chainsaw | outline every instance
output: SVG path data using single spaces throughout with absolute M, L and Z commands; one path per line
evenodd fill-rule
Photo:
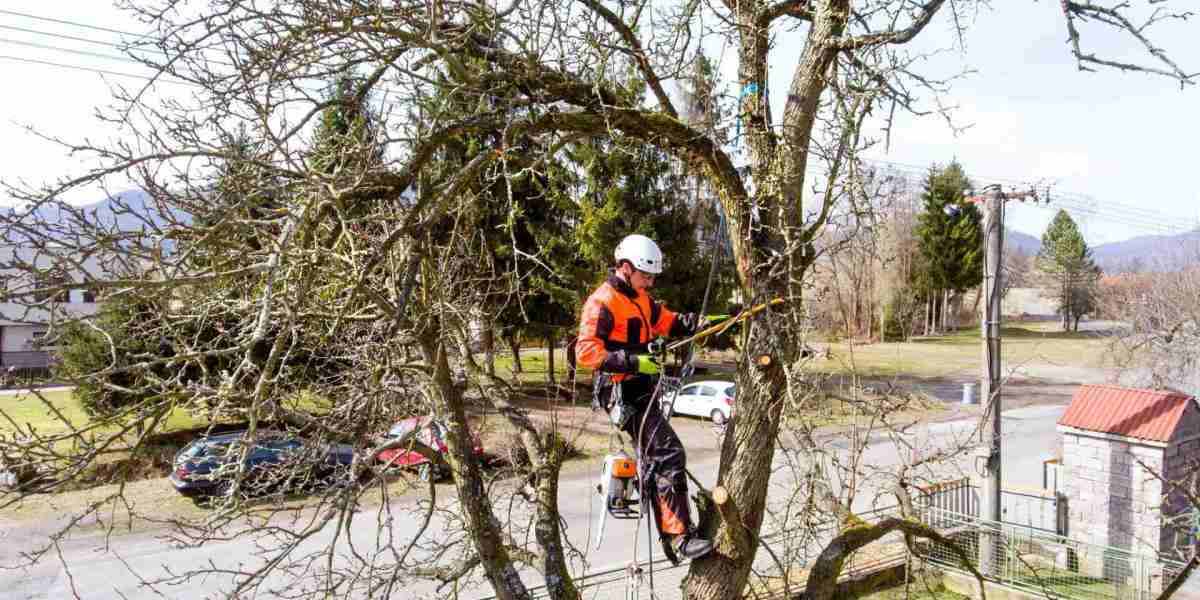
M 596 549 L 600 548 L 603 538 L 606 519 L 609 515 L 616 519 L 640 519 L 639 500 L 635 493 L 637 486 L 637 463 L 622 451 L 605 455 L 601 478 L 597 486 L 597 491 L 604 501 L 604 510 L 600 511 Z

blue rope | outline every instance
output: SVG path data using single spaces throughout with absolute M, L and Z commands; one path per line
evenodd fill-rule
M 736 129 L 734 141 L 735 148 L 738 145 L 741 133 L 740 134 L 741 127 L 742 113 L 740 112 L 742 100 L 748 95 L 753 94 L 757 94 L 759 90 L 758 84 L 755 82 L 749 82 L 743 86 L 738 96 L 738 107 L 739 113 L 736 122 Z

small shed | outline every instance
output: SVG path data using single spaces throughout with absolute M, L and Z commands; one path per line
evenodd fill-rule
M 1062 438 L 1062 490 L 1068 501 L 1068 532 L 1074 540 L 1140 554 L 1173 553 L 1190 545 L 1188 516 L 1192 510 L 1183 494 L 1162 482 L 1178 481 L 1191 472 L 1200 456 L 1200 411 L 1193 397 L 1179 392 L 1136 389 L 1107 385 L 1082 385 L 1056 427 Z

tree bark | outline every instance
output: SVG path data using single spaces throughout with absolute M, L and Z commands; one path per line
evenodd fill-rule
M 485 373 L 490 377 L 495 377 L 495 340 L 494 321 L 489 317 L 484 317 L 482 321 L 481 342 L 484 353 L 484 365 Z
M 518 335 L 512 332 L 503 334 L 504 339 L 509 346 L 512 357 L 512 372 L 514 375 L 523 373 L 523 368 L 520 355 L 520 345 Z
M 781 125 L 783 144 L 777 145 L 772 133 L 768 102 L 755 93 L 743 98 L 739 109 L 745 124 L 755 181 L 754 200 L 760 218 L 749 236 L 734 236 L 734 250 L 743 295 L 752 303 L 779 297 L 790 302 L 782 311 L 768 310 L 753 322 L 747 339 L 746 356 L 768 356 L 767 365 L 742 360 L 738 369 L 738 413 L 726 428 L 717 483 L 729 492 L 728 514 L 741 514 L 742 523 L 720 523 L 713 538 L 715 551 L 706 558 L 692 562 L 687 587 L 688 598 L 740 598 L 746 585 L 758 544 L 756 533 L 761 530 L 775 444 L 780 425 L 786 379 L 784 369 L 797 364 L 805 330 L 800 321 L 803 275 L 812 256 L 805 249 L 828 215 L 828 203 L 805 228 L 802 192 L 811 136 L 821 96 L 829 84 L 829 72 L 838 52 L 836 40 L 841 36 L 850 13 L 848 0 L 833 0 L 818 8 L 791 83 Z M 741 31 L 739 54 L 739 86 L 767 90 L 767 53 L 770 46 L 770 21 L 761 17 L 767 9 L 759 2 L 747 1 L 733 4 Z M 733 231 L 743 230 L 733 214 L 745 220 L 750 206 L 736 206 L 733 195 L 719 189 Z M 774 256 L 782 257 L 782 268 L 770 269 Z M 748 248 L 735 240 L 750 237 Z
M 941 329 L 944 333 L 949 331 L 948 324 L 949 320 L 948 316 L 949 308 L 949 289 L 942 289 L 942 302 L 941 325 Z
M 567 339 L 565 350 L 566 360 L 566 376 L 568 384 L 574 385 L 577 378 L 577 369 L 575 349 L 575 345 L 577 340 L 577 336 L 573 336 Z
M 555 356 L 554 356 L 556 344 L 555 335 L 552 333 L 548 334 L 546 339 L 547 355 L 547 380 L 549 384 L 554 385 L 556 384 L 555 364 Z
M 473 458 L 473 440 L 466 425 L 467 419 L 460 393 L 453 383 L 445 349 L 434 336 L 428 336 L 420 341 L 426 361 L 433 366 L 431 390 L 434 394 L 433 405 L 435 413 L 445 421 L 449 431 L 445 439 L 448 449 L 444 456 L 451 466 L 459 499 L 463 506 L 461 513 L 468 535 L 473 538 L 473 546 L 477 552 L 480 565 L 496 593 L 496 597 L 511 600 L 527 599 L 531 596 L 518 574 L 501 532 L 497 526 L 500 522 L 493 511 L 478 461 Z
M 924 304 L 923 335 L 926 336 L 930 335 L 931 305 L 931 299 L 927 296 Z

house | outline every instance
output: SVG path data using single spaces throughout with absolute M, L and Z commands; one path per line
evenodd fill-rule
M 1190 518 L 1193 508 L 1178 486 L 1190 475 L 1200 457 L 1200 411 L 1193 397 L 1180 392 L 1136 389 L 1107 385 L 1082 385 L 1056 427 L 1062 438 L 1062 491 L 1069 500 L 1068 527 L 1072 539 L 1138 554 L 1191 553 Z M 1124 567 L 1106 559 L 1104 564 L 1091 566 L 1107 575 Z
M 49 290 L 45 287 L 95 280 L 103 276 L 103 269 L 95 257 L 71 257 L 58 248 L 27 249 L 10 245 L 0 247 L 0 289 L 3 293 L 0 303 L 0 370 L 43 371 L 52 364 L 53 348 L 43 341 L 53 333 L 53 328 L 66 321 L 94 315 L 98 308 L 96 292 L 88 289 Z

